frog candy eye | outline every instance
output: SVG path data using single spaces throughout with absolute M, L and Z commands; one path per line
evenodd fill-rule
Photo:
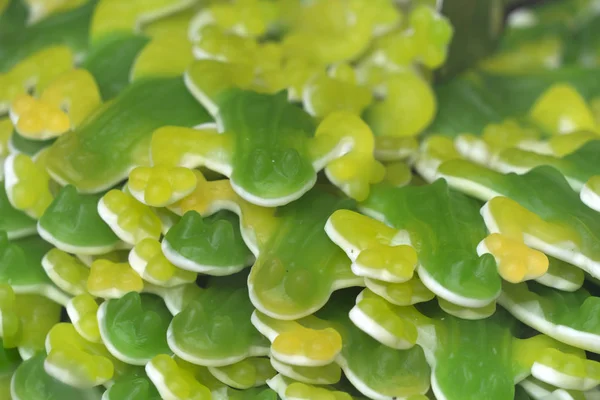
M 69 294 L 74 296 L 81 295 L 87 292 L 86 284 L 89 276 L 89 268 L 78 259 L 58 249 L 53 249 L 45 254 L 41 262 L 44 269 L 49 277 L 60 289 Z
M 149 207 L 139 202 L 131 195 L 125 192 L 117 190 L 112 190 L 102 197 L 98 203 L 98 212 L 100 216 L 111 228 L 118 237 L 129 244 L 134 245 L 145 238 L 159 239 L 161 232 L 161 222 Z
M 10 202 L 16 209 L 21 210 L 31 217 L 36 219 L 40 217 L 53 200 L 53 196 L 49 188 L 50 178 L 44 167 L 46 155 L 40 155 L 34 160 L 23 154 L 10 154 L 4 162 L 5 186 L 6 193 Z
M 119 239 L 101 218 L 98 212 L 98 202 L 101 196 L 79 194 L 74 186 L 68 185 L 62 188 L 54 200 L 45 211 L 38 222 L 38 231 L 44 239 L 64 251 L 83 255 L 88 254 L 98 255 L 106 253 L 117 248 L 120 243 Z
M 208 367 L 211 374 L 227 385 L 237 389 L 246 389 L 263 385 L 269 379 L 277 374 L 271 365 L 268 358 L 249 358 L 239 362 L 228 366 L 218 367 Z
M 320 367 L 309 367 L 286 364 L 280 361 L 275 358 L 271 358 L 271 363 L 277 372 L 283 376 L 299 382 L 315 385 L 326 385 L 338 383 L 340 381 L 342 372 L 341 368 L 335 363 L 328 364 Z
M 165 354 L 161 354 L 154 357 L 145 367 L 147 375 L 158 390 L 162 398 L 166 399 L 181 400 L 208 400 L 212 398 L 210 390 L 205 386 L 198 382 L 190 372 L 180 367 L 172 358 Z
M 149 282 L 161 286 L 170 287 L 196 281 L 197 274 L 177 268 L 169 262 L 162 252 L 160 243 L 154 239 L 146 238 L 139 242 L 131 251 L 129 257 L 129 262 L 132 268 L 145 280 Z
M 272 318 L 256 310 L 252 315 L 252 324 L 271 341 L 271 355 L 279 361 L 289 365 L 311 367 L 323 366 L 331 364 L 342 349 L 342 339 L 340 335 L 335 329 L 329 328 L 318 330 L 304 327 L 301 323 L 294 321 L 283 321 Z
M 142 279 L 131 267 L 128 263 L 114 263 L 110 261 L 101 259 L 93 262 L 90 268 L 90 274 L 87 283 L 87 289 L 90 294 L 98 297 L 119 299 L 130 291 L 141 292 L 144 285 Z
M 97 313 L 101 337 L 109 350 L 115 357 L 127 363 L 135 365 L 144 365 L 156 355 L 169 352 L 166 339 L 168 325 L 171 320 L 171 316 L 162 299 L 153 295 L 130 292 L 120 298 L 108 300 L 101 305 Z
M 167 206 L 181 199 L 189 194 L 195 189 L 196 183 L 196 177 L 192 171 L 186 168 L 175 167 L 171 168 L 158 166 L 154 167 L 139 167 L 135 169 L 130 173 L 129 178 L 128 187 L 131 194 L 140 202 L 153 207 L 162 207 Z
M 240 271 L 252 263 L 253 256 L 246 246 L 241 234 L 239 218 L 235 214 L 225 211 L 220 211 L 208 217 L 204 218 L 194 211 L 188 211 L 178 223 L 174 225 L 165 237 L 162 243 L 163 252 L 169 260 L 180 268 L 191 271 L 217 276 L 230 275 Z
M 66 311 L 73 326 L 78 333 L 87 341 L 95 343 L 102 343 L 97 318 L 98 304 L 92 296 L 88 294 L 82 294 L 72 298 L 66 305 Z
M 44 368 L 49 375 L 62 382 L 75 387 L 84 388 L 89 388 L 106 382 L 112 378 L 114 373 L 114 367 L 112 360 L 104 345 L 88 342 L 80 336 L 71 324 L 59 323 L 51 329 L 46 340 L 46 348 L 48 355 L 44 363 Z

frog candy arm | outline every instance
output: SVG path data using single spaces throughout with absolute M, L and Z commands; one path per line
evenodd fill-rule
M 443 162 L 461 158 L 461 156 L 454 146 L 452 139 L 443 136 L 433 135 L 424 140 L 421 144 L 419 152 L 417 155 L 415 163 L 415 168 L 420 175 L 428 182 L 436 181 L 438 168 Z
M 50 46 L 33 54 L 22 60 L 7 72 L 0 75 L 0 114 L 3 114 L 9 110 L 10 105 L 18 96 L 27 92 L 27 89 L 33 89 L 34 92 L 40 92 L 51 82 L 63 73 L 72 69 L 74 62 L 73 55 L 68 47 L 62 46 Z
M 549 263 L 548 270 L 544 275 L 535 279 L 535 281 L 543 285 L 562 291 L 573 292 L 581 288 L 583 285 L 585 277 L 584 271 L 566 262 L 548 256 Z
M 68 399 L 95 400 L 100 400 L 102 395 L 101 391 L 97 388 L 80 389 L 63 383 L 46 373 L 44 367 L 45 355 L 41 353 L 35 355 L 22 363 L 13 374 L 11 382 L 11 395 L 13 400 L 46 399 L 54 397 Z M 34 385 L 30 384 L 33 380 L 37 383 Z
M 219 211 L 204 219 L 195 211 L 187 211 L 181 220 L 172 227 L 163 240 L 162 245 L 164 254 L 172 263 L 185 270 L 216 276 L 232 275 L 253 264 L 254 257 L 245 244 L 241 234 L 239 218 L 236 214 L 226 211 Z
M 102 343 L 97 318 L 98 304 L 94 298 L 88 294 L 81 294 L 70 299 L 66 306 L 66 310 L 70 320 L 78 334 L 86 340 L 95 343 Z
M 53 195 L 50 189 L 50 177 L 45 168 L 47 164 L 48 151 L 44 151 L 32 158 L 24 154 L 14 153 L 8 156 L 4 162 L 4 172 L 5 178 L 4 185 L 7 197 L 12 206 L 18 210 L 22 211 L 32 218 L 36 219 L 40 218 L 51 203 L 53 199 Z
M 266 381 L 276 375 L 276 373 L 271 364 L 268 358 L 260 358 L 249 358 L 228 366 L 218 367 L 207 367 L 212 375 L 222 382 L 236 389 L 247 389 L 264 385 Z
M 581 201 L 589 207 L 597 211 L 600 211 L 600 176 L 593 176 L 585 183 L 581 190 L 580 195 Z
M 508 242 L 514 246 L 520 243 L 578 267 L 594 276 L 599 274 L 600 269 L 597 239 L 593 232 L 600 230 L 600 216 L 581 202 L 578 195 L 572 191 L 565 178 L 555 169 L 545 166 L 537 167 L 522 175 L 499 173 L 465 161 L 455 160 L 446 163 L 440 167 L 440 173 L 453 187 L 485 200 L 489 200 L 480 211 L 486 224 L 491 233 L 500 233 L 502 238 L 509 238 Z M 519 250 L 520 257 L 531 257 L 531 251 Z
M 436 295 L 428 289 L 416 275 L 408 281 L 401 283 L 391 283 L 368 278 L 365 279 L 365 284 L 369 290 L 382 297 L 389 302 L 396 305 L 403 306 L 411 305 L 432 300 Z
M 297 382 L 281 375 L 277 375 L 266 382 L 270 388 L 277 392 L 280 397 L 284 400 L 323 400 L 327 399 L 336 400 L 352 400 L 352 396 L 346 393 L 325 387 L 315 386 Z
M 201 291 L 182 311 L 174 317 L 169 327 L 167 338 L 171 350 L 179 357 L 194 364 L 215 367 L 226 366 L 243 360 L 249 357 L 268 355 L 268 341 L 251 325 L 250 318 L 253 308 L 247 293 L 244 273 L 233 277 L 221 278 L 211 278 L 208 288 Z
M 342 371 L 338 364 L 334 363 L 319 367 L 310 367 L 287 364 L 272 357 L 271 360 L 271 364 L 279 374 L 299 382 L 314 385 L 328 385 L 337 383 L 341 380 Z
M 142 292 L 144 285 L 142 279 L 131 267 L 128 263 L 114 263 L 108 260 L 98 259 L 91 264 L 89 276 L 87 282 L 87 289 L 90 294 L 94 296 L 110 299 L 116 299 L 120 298 L 129 292 Z
M 41 262 L 43 268 L 50 279 L 62 290 L 70 295 L 75 296 L 81 295 L 87 293 L 86 285 L 89 275 L 89 268 L 78 259 L 61 250 L 54 248 L 44 255 Z
M 103 344 L 88 342 L 78 334 L 73 325 L 66 323 L 59 323 L 50 330 L 46 339 L 46 349 L 48 355 L 44 363 L 44 367 L 47 373 L 54 378 L 66 384 L 80 388 L 90 388 L 104 383 L 113 378 L 114 370 L 113 360 Z
M 154 385 L 158 390 L 162 399 L 167 400 L 209 400 L 212 398 L 210 390 L 205 386 L 196 380 L 193 374 L 187 370 L 179 366 L 178 363 L 166 354 L 161 354 L 154 357 L 145 367 L 146 373 Z
M 600 348 L 600 324 L 596 320 L 597 310 L 600 305 L 600 300 L 596 297 L 592 296 L 584 289 L 580 289 L 574 292 L 563 292 L 532 282 L 513 285 L 505 284 L 503 288 L 503 293 L 499 299 L 499 303 L 521 321 L 533 327 L 537 330 L 555 339 L 576 347 L 595 352 Z
M 271 343 L 271 356 L 279 361 L 289 365 L 311 367 L 326 366 L 333 362 L 341 350 L 342 346 L 342 339 L 339 333 L 334 329 L 329 327 L 322 329 L 313 329 L 305 327 L 302 323 L 303 320 L 309 320 L 315 317 L 309 317 L 296 321 L 283 321 L 272 318 L 255 310 L 252 315 L 252 323 Z
M 107 300 L 99 306 L 97 315 L 100 332 L 103 341 L 112 355 L 123 362 L 134 365 L 145 365 L 156 355 L 169 352 L 166 335 L 169 324 L 171 320 L 171 316 L 162 299 L 153 295 L 130 292 L 118 299 Z
M 42 265 L 42 260 L 45 254 L 51 249 L 50 245 L 38 236 L 33 236 L 17 240 L 9 241 L 5 233 L 0 231 L 0 282 L 8 284 L 14 289 L 15 293 L 22 294 L 37 294 L 63 305 L 69 300 L 69 296 L 55 285 L 51 279 L 47 276 Z
M 145 280 L 158 286 L 171 287 L 195 281 L 197 277 L 196 273 L 178 268 L 171 263 L 162 252 L 160 243 L 156 239 L 146 238 L 136 244 L 129 254 L 129 263 L 134 270 Z
M 410 245 L 410 241 L 407 232 L 399 231 L 371 218 L 349 210 L 337 210 L 329 218 L 325 226 L 325 230 L 330 239 L 337 245 L 344 250 L 353 263 L 352 270 L 356 275 L 391 283 L 401 283 L 410 280 L 417 265 L 417 255 L 415 251 Z
M 496 311 L 496 303 L 495 301 L 485 306 L 476 308 L 468 307 L 463 307 L 452 303 L 448 301 L 438 297 L 438 303 L 441 309 L 450 315 L 463 319 L 468 320 L 477 320 L 487 318 L 494 314 Z
M 370 128 L 357 116 L 345 111 L 338 111 L 330 114 L 318 125 L 311 148 L 314 168 L 317 172 L 324 166 L 327 177 L 333 184 L 337 186 L 349 196 L 359 201 L 364 200 L 369 194 L 369 185 L 383 180 L 385 173 L 384 166 L 373 158 L 374 146 L 374 140 Z
M 92 75 L 84 69 L 74 69 L 59 76 L 48 85 L 37 99 L 30 95 L 22 94 L 13 100 L 10 110 L 10 116 L 16 130 L 21 136 L 34 140 L 46 140 L 60 135 L 76 127 L 101 104 L 99 89 Z
M 120 247 L 122 243 L 113 232 L 108 224 L 104 222 L 98 212 L 98 202 L 102 196 L 79 194 L 74 186 L 69 185 L 62 188 L 53 201 L 44 212 L 38 223 L 38 232 L 40 236 L 60 249 L 67 252 L 84 255 L 95 255 L 104 254 Z

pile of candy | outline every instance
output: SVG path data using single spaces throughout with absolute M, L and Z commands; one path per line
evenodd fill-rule
M 506 46 L 472 73 L 449 84 L 478 89 L 457 95 L 457 103 L 443 102 L 431 86 L 433 72 L 444 64 L 454 30 L 435 1 L 351 0 L 248 0 L 226 1 L 164 0 L 0 0 L 0 399 L 29 400 L 208 400 L 302 400 L 393 399 L 426 400 L 597 399 L 600 394 L 600 299 L 592 294 L 600 279 L 600 89 L 583 91 L 568 79 L 547 79 L 521 116 L 498 121 L 494 99 L 484 96 L 491 75 L 520 79 L 510 59 L 544 74 L 559 63 L 556 42 L 524 34 L 533 43 L 551 43 L 526 56 L 536 45 Z M 451 109 L 474 98 L 479 108 L 489 110 L 484 128 L 468 133 L 438 128 Z M 511 23 L 509 39 L 526 23 L 537 26 L 533 14 L 522 14 Z M 571 0 L 581 12 L 592 3 Z

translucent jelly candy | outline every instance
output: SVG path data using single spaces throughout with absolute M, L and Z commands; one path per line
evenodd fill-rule
M 271 359 L 271 363 L 278 373 L 286 377 L 296 381 L 313 385 L 326 385 L 335 384 L 340 381 L 342 374 L 341 368 L 335 363 L 331 363 L 324 366 L 317 367 L 309 366 L 310 367 L 287 364 L 272 357 Z
M 433 8 L 422 5 L 414 8 L 411 12 L 409 17 L 410 25 L 414 30 L 413 36 L 414 44 L 414 48 L 419 61 L 429 68 L 437 68 L 446 60 L 446 49 L 452 37 L 453 29 L 448 20 L 439 16 Z
M 181 367 L 168 355 L 162 354 L 153 358 L 145 367 L 148 376 L 159 391 L 161 398 L 172 400 L 208 400 L 212 398 L 210 390 L 196 380 L 192 373 Z
M 392 304 L 401 305 L 410 305 L 428 301 L 433 299 L 435 297 L 434 293 L 429 290 L 417 276 L 414 276 L 413 278 L 405 282 L 399 283 L 393 283 L 367 278 L 365 280 L 366 285 L 369 290 L 384 298 Z
M 591 233 L 600 230 L 600 215 L 583 204 L 562 175 L 556 170 L 548 166 L 537 167 L 522 175 L 499 173 L 466 161 L 455 160 L 447 162 L 440 167 L 439 172 L 451 186 L 484 200 L 492 199 L 485 204 L 481 212 L 487 227 L 493 233 L 498 233 L 509 239 L 505 242 L 513 247 L 517 243 L 521 243 L 578 267 L 594 276 L 600 274 L 598 264 L 599 257 L 596 237 Z M 532 253 L 524 246 L 519 246 L 520 250 L 512 256 L 523 260 Z
M 87 292 L 86 286 L 89 275 L 89 268 L 82 262 L 78 259 L 58 249 L 54 248 L 44 255 L 41 263 L 44 270 L 53 283 L 66 293 L 73 296 L 81 295 Z
M 139 372 L 135 371 L 130 374 L 122 376 L 114 381 L 113 385 L 108 388 L 104 394 L 105 400 L 160 400 L 161 398 L 156 388 L 143 371 Z
M 285 400 L 291 400 L 295 399 L 304 400 L 312 399 L 319 400 L 350 400 L 353 398 L 349 394 L 324 387 L 314 386 L 294 381 L 280 375 L 278 375 L 268 381 L 269 386 L 278 393 L 281 398 Z
M 204 218 L 194 211 L 188 211 L 169 231 L 163 240 L 162 245 L 164 254 L 172 263 L 185 270 L 216 276 L 228 275 L 238 272 L 247 266 L 251 265 L 253 258 L 252 254 L 244 243 L 240 230 L 239 218 L 235 214 L 225 211 L 220 211 L 208 217 Z
M 53 200 L 53 196 L 49 188 L 50 178 L 45 168 L 49 154 L 45 151 L 33 159 L 24 154 L 12 154 L 8 156 L 4 162 L 4 166 L 5 180 L 4 184 L 7 196 L 13 207 L 24 212 L 31 217 L 36 219 L 40 217 Z
M 193 126 L 207 121 L 209 117 L 188 92 L 179 78 L 155 78 L 141 80 L 132 84 L 111 102 L 106 104 L 86 120 L 85 124 L 61 136 L 50 147 L 48 151 L 47 167 L 51 176 L 61 184 L 73 184 L 81 193 L 96 193 L 110 188 L 125 178 L 134 167 L 142 165 L 149 165 L 148 145 L 152 132 L 161 126 L 169 125 Z
M 11 394 L 13 400 L 46 400 L 54 398 L 93 400 L 100 400 L 102 395 L 101 391 L 97 388 L 87 389 L 82 389 L 67 385 L 55 379 L 46 373 L 44 369 L 44 354 L 38 354 L 33 357 L 23 362 L 17 369 L 12 377 L 11 386 Z M 30 383 L 35 381 L 35 385 Z
M 119 238 L 130 245 L 134 245 L 145 238 L 158 239 L 160 236 L 162 228 L 161 222 L 151 208 L 137 201 L 132 195 L 127 192 L 114 189 L 104 195 L 98 203 L 98 213 L 100 216 Z
M 546 286 L 563 291 L 571 292 L 575 291 L 583 286 L 585 275 L 583 270 L 565 262 L 552 257 L 548 257 L 549 261 L 548 271 L 543 275 L 535 279 L 538 283 Z
M 119 239 L 101 218 L 98 212 L 98 202 L 102 196 L 98 195 L 85 195 L 79 194 L 74 186 L 68 185 L 60 190 L 60 191 L 41 217 L 38 224 L 38 231 L 45 240 L 64 251 L 80 254 L 103 254 L 115 249 L 120 243 Z
M 127 293 L 132 291 L 137 292 L 141 292 L 144 286 L 142 279 L 131 267 L 128 263 L 114 263 L 107 260 L 100 259 L 93 262 L 90 269 L 90 274 L 87 283 L 87 291 L 94 296 L 112 299 L 116 299 L 120 298 Z
M 169 327 L 168 338 L 169 346 L 175 354 L 183 359 L 198 365 L 213 366 L 217 367 L 229 365 L 240 361 L 248 357 L 268 355 L 268 343 L 252 325 L 249 320 L 254 308 L 248 296 L 245 280 L 245 274 L 240 275 L 229 278 L 211 278 L 208 289 L 203 289 L 182 311 L 174 317 Z
M 157 166 L 152 168 L 144 167 L 139 167 L 133 170 L 129 175 L 128 188 L 131 194 L 139 201 L 150 206 L 157 207 L 163 207 L 171 204 L 190 194 L 195 189 L 196 183 L 196 177 L 193 172 L 186 168 L 177 167 L 171 168 Z
M 494 301 L 500 293 L 500 279 L 494 259 L 490 255 L 478 256 L 477 244 L 486 237 L 485 227 L 479 216 L 477 202 L 451 191 L 442 179 L 431 185 L 417 187 L 411 186 L 397 188 L 384 184 L 374 186 L 371 195 L 359 208 L 396 228 L 391 228 L 368 217 L 347 211 L 337 211 L 329 219 L 326 230 L 330 238 L 344 249 L 354 263 L 353 270 L 369 278 L 392 282 L 407 282 L 412 276 L 412 272 L 417 265 L 417 253 L 419 277 L 427 288 L 449 302 L 466 307 L 483 307 Z M 439 224 L 440 219 L 447 221 L 443 226 Z
M 351 197 L 362 199 L 368 194 L 369 184 L 383 180 L 384 168 L 373 159 L 372 150 L 374 146 L 371 132 L 368 126 L 355 115 L 343 112 L 331 114 L 315 129 L 314 122 L 306 112 L 287 102 L 287 95 L 283 92 L 274 95 L 231 89 L 219 96 L 217 124 L 219 130 L 202 128 L 197 130 L 168 128 L 159 129 L 152 137 L 152 160 L 154 164 L 181 165 L 189 168 L 205 166 L 231 178 L 233 189 L 243 198 L 255 204 L 268 207 L 280 206 L 297 199 L 309 190 L 315 184 L 317 171 L 325 167 L 329 179 Z M 202 93 L 202 88 L 195 87 L 193 81 L 189 81 L 191 93 Z M 205 95 L 197 94 L 198 100 L 204 103 Z M 275 119 L 276 124 L 266 123 Z
M 503 293 L 498 302 L 517 318 L 541 332 L 558 340 L 576 347 L 591 351 L 597 351 L 600 347 L 599 324 L 596 320 L 597 310 L 600 305 L 600 300 L 596 297 L 592 296 L 584 289 L 580 289 L 574 292 L 565 292 L 545 287 L 532 282 L 513 285 L 507 284 L 503 287 Z
M 171 321 L 171 316 L 162 299 L 153 295 L 130 292 L 120 298 L 108 300 L 101 305 L 98 311 L 98 318 L 101 336 L 111 354 L 120 360 L 133 365 L 145 365 L 156 355 L 169 352 L 166 335 L 168 326 Z
M 237 389 L 246 389 L 259 386 L 264 385 L 266 381 L 276 375 L 276 373 L 271 364 L 268 358 L 249 358 L 231 365 L 220 367 L 209 367 L 209 371 L 220 381 L 227 385 Z
M 160 243 L 154 239 L 146 238 L 139 242 L 132 250 L 129 255 L 129 263 L 134 270 L 145 280 L 153 284 L 166 287 L 170 287 L 196 281 L 197 274 L 193 272 L 180 269 L 176 267 L 166 258 L 162 252 Z
M 52 247 L 38 236 L 33 236 L 17 240 L 9 241 L 5 233 L 0 231 L 0 282 L 9 284 L 14 289 L 16 293 L 25 294 L 38 294 L 46 297 L 61 304 L 65 304 L 68 300 L 69 296 L 59 289 L 46 274 L 42 266 L 42 258 Z
M 3 185 L 0 185 L 0 215 L 2 215 L 2 219 L 0 219 L 0 230 L 5 231 L 10 239 L 15 239 L 34 234 L 36 231 L 36 221 L 22 211 L 15 209 L 10 203 Z
M 98 304 L 94 298 L 88 294 L 82 294 L 72 298 L 67 304 L 66 307 L 67 314 L 76 331 L 85 339 L 90 342 L 97 343 L 102 343 L 97 318 Z

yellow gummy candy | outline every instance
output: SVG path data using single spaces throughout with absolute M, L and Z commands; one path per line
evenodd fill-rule
M 67 312 L 71 321 L 78 333 L 88 341 L 100 344 L 101 340 L 97 318 L 98 304 L 92 296 L 88 294 L 82 294 L 71 299 L 67 305 Z
M 107 298 L 119 298 L 130 291 L 141 292 L 144 286 L 142 279 L 131 267 L 128 263 L 115 263 L 105 260 L 97 260 L 92 263 L 90 270 L 90 275 L 87 282 L 87 288 L 90 294 L 100 297 Z
M 154 239 L 146 238 L 136 244 L 133 250 L 137 256 L 147 263 L 142 277 L 151 279 L 151 282 L 158 285 L 167 283 L 170 280 L 176 280 L 178 284 L 195 281 L 197 275 L 193 272 L 180 269 L 171 264 L 167 259 L 162 252 L 160 242 Z M 130 262 L 133 262 L 130 257 Z
M 140 199 L 146 204 L 155 207 L 164 207 L 181 198 L 191 193 L 196 188 L 197 179 L 192 170 L 182 167 L 175 167 L 156 166 L 152 167 L 138 167 L 131 172 L 129 178 L 128 186 L 132 194 L 140 193 Z
M 290 356 L 304 356 L 312 360 L 319 362 L 326 362 L 331 360 L 341 351 L 342 343 L 342 339 L 339 333 L 330 327 L 323 330 L 316 330 L 303 327 L 298 324 L 291 330 L 282 333 L 275 338 L 272 345 L 274 351 L 281 355 L 284 354 Z
M 205 386 L 198 382 L 190 371 L 179 366 L 172 358 L 165 354 L 161 354 L 153 358 L 146 366 L 146 372 L 157 388 L 162 398 L 166 398 L 180 400 L 209 400 L 212 398 L 210 390 Z
M 33 218 L 39 218 L 54 199 L 50 189 L 50 177 L 47 172 L 45 166 L 47 151 L 42 151 L 34 160 L 25 154 L 15 154 L 8 157 L 5 163 L 5 170 L 6 180 L 5 185 L 9 200 L 15 208 L 23 211 Z
M 48 16 L 59 12 L 63 12 L 69 10 L 79 7 L 87 2 L 89 0 L 25 0 L 25 3 L 29 6 L 28 23 L 31 24 L 38 22 Z

